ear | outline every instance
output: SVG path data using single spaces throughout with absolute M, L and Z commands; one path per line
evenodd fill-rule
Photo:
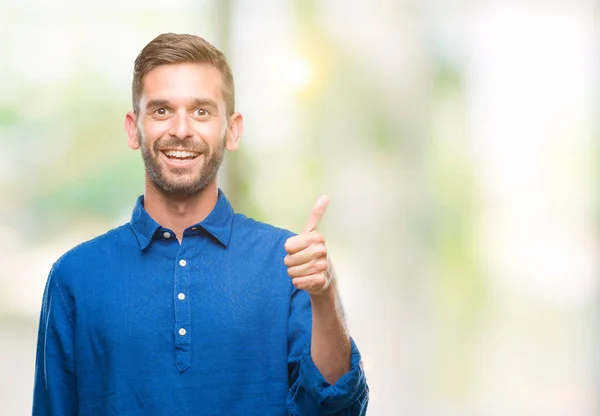
M 243 130 L 243 116 L 239 113 L 235 113 L 230 117 L 226 134 L 226 147 L 228 151 L 232 151 L 237 149 L 239 145 L 239 141 L 241 137 Z
M 139 149 L 140 145 L 137 124 L 137 118 L 134 112 L 127 112 L 125 120 L 125 128 L 128 135 L 128 143 L 129 147 L 135 150 Z

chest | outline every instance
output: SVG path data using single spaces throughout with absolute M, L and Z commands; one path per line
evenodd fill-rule
M 87 270 L 82 277 L 87 280 L 86 290 L 76 296 L 76 324 L 85 337 L 106 348 L 120 348 L 124 346 L 149 345 L 175 346 L 179 344 L 237 342 L 261 342 L 261 338 L 276 332 L 285 332 L 289 311 L 290 283 L 284 268 L 272 259 L 257 256 L 231 257 L 225 251 L 201 252 L 180 248 L 176 250 L 159 250 L 141 255 L 135 259 L 123 256 L 93 270 Z

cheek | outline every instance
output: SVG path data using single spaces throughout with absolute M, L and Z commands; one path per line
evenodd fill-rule
M 198 123 L 194 128 L 198 135 L 207 143 L 213 148 L 216 144 L 221 142 L 227 130 L 226 128 L 227 126 L 224 127 L 222 123 L 212 122 Z
M 148 148 L 152 149 L 156 141 L 167 134 L 168 130 L 167 126 L 162 126 L 158 123 L 146 123 L 139 132 L 143 132 L 141 139 L 143 139 L 143 144 Z M 140 140 L 140 144 L 142 144 L 142 140 Z
M 156 138 L 160 137 L 164 135 L 168 132 L 169 128 L 168 123 L 158 123 L 154 122 L 152 123 L 146 123 L 143 129 L 146 138 Z

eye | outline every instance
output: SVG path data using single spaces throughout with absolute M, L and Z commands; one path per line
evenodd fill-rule
M 207 117 L 211 114 L 210 113 L 207 109 L 203 108 L 198 108 L 194 110 L 194 114 L 198 117 L 203 118 Z
M 151 114 L 153 118 L 158 119 L 162 119 L 167 118 L 169 114 L 169 110 L 166 108 L 162 107 L 158 107 L 158 108 L 153 109 Z

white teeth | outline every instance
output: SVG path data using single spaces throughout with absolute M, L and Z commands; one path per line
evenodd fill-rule
M 170 150 L 165 152 L 165 155 L 169 157 L 183 158 L 190 157 L 195 157 L 199 154 L 198 153 L 187 151 L 174 150 Z

